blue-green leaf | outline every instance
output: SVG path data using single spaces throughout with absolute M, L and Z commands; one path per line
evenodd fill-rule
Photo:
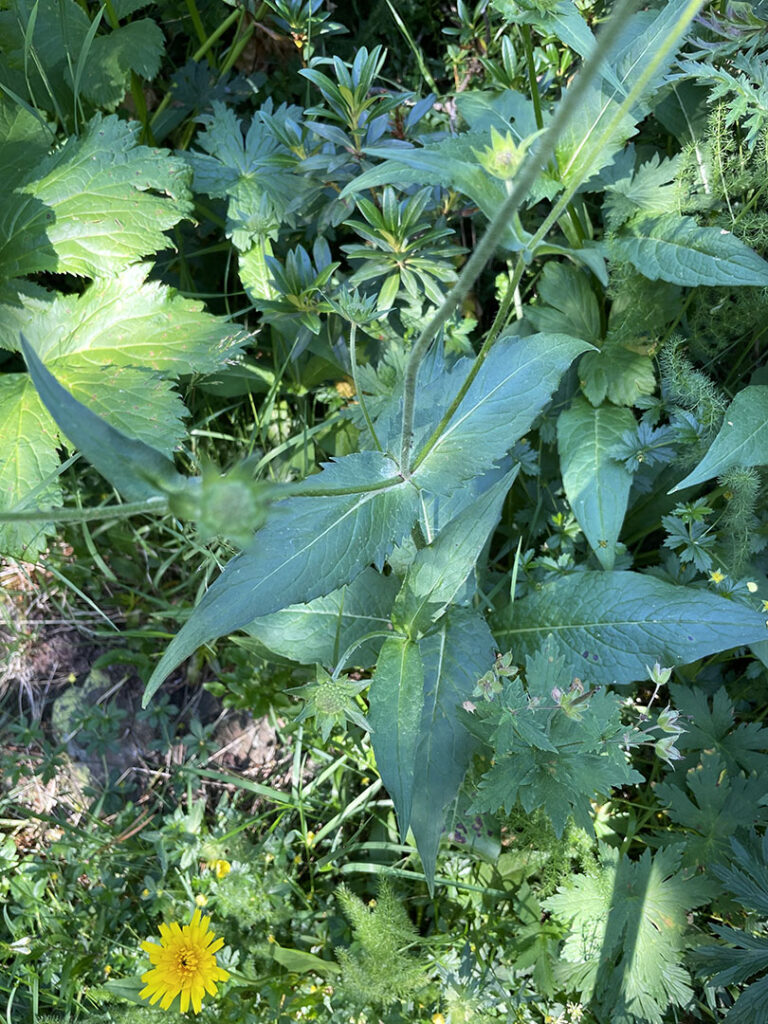
M 768 385 L 753 385 L 745 388 L 737 394 L 726 412 L 721 428 L 703 459 L 694 470 L 672 489 L 673 492 L 698 484 L 717 476 L 735 466 L 756 466 L 768 464 Z
M 501 337 L 490 352 L 457 410 L 416 469 L 414 478 L 420 486 L 435 493 L 450 494 L 460 481 L 480 475 L 489 469 L 524 435 L 558 386 L 561 376 L 576 356 L 592 347 L 588 342 L 561 334 L 537 334 L 525 338 Z M 419 392 L 420 399 L 414 451 L 425 443 L 461 385 L 471 364 L 469 360 L 460 360 L 451 370 L 436 375 L 425 383 L 420 379 Z
M 409 826 L 415 779 L 416 750 L 420 734 L 420 724 L 424 698 L 424 669 L 418 644 L 403 637 L 390 637 L 382 647 L 369 691 L 371 738 L 378 769 L 383 782 L 393 801 L 401 834 L 405 836 Z
M 424 702 L 421 715 L 415 765 L 415 783 L 410 822 L 429 887 L 433 884 L 437 852 L 444 827 L 450 824 L 446 820 L 477 745 L 461 720 L 462 704 L 470 699 L 478 680 L 493 664 L 494 640 L 484 618 L 470 610 L 454 609 L 441 620 L 436 631 L 421 639 L 419 643 L 424 672 Z
M 700 227 L 693 218 L 667 214 L 660 217 L 648 218 L 632 225 L 629 233 L 615 237 L 611 242 L 611 252 L 615 259 L 629 261 L 641 274 L 652 280 L 663 280 L 683 286 L 768 286 L 768 263 L 729 231 L 715 227 Z
M 417 516 L 417 490 L 400 476 L 392 458 L 372 451 L 352 454 L 327 465 L 323 473 L 310 480 L 320 489 L 343 489 L 349 493 L 326 496 L 293 497 L 274 504 L 269 521 L 249 547 L 229 563 L 167 649 L 148 683 L 144 698 L 145 706 L 168 673 L 202 644 L 243 627 L 256 618 L 326 594 L 351 581 L 371 562 L 378 564 L 411 527 Z
M 33 382 L 42 401 L 62 431 L 97 469 L 129 500 L 141 500 L 176 488 L 182 480 L 172 462 L 157 449 L 123 434 L 73 397 L 44 366 L 33 349 L 21 336 L 21 347 Z
M 744 605 L 700 589 L 677 586 L 652 577 L 630 572 L 578 572 L 543 585 L 498 614 L 494 632 L 501 650 L 512 650 L 518 660 L 536 650 L 550 632 L 564 657 L 569 679 L 576 676 L 591 684 L 631 683 L 648 677 L 646 667 L 658 662 L 665 667 L 686 664 L 714 653 L 766 639 L 768 634 L 764 617 Z
M 307 603 L 296 604 L 264 617 L 254 619 L 244 629 L 272 652 L 295 662 L 334 666 L 351 644 L 361 641 L 343 667 L 356 666 L 368 667 L 375 663 L 382 641 L 381 637 L 362 640 L 366 635 L 391 629 L 390 617 L 392 606 L 398 591 L 399 582 L 396 576 L 385 576 L 368 566 L 348 585 Z
M 431 544 L 417 552 L 395 603 L 393 618 L 396 627 L 413 637 L 428 629 L 452 601 L 472 570 L 489 535 L 498 521 L 504 499 L 518 472 L 517 466 L 470 504 L 438 534 Z
M 615 558 L 615 548 L 626 510 L 633 477 L 618 460 L 612 459 L 612 451 L 624 432 L 636 428 L 635 418 L 629 409 L 605 404 L 595 408 L 583 398 L 576 398 L 569 409 L 560 414 L 557 426 L 558 448 L 565 492 L 574 514 L 603 568 L 612 570 Z

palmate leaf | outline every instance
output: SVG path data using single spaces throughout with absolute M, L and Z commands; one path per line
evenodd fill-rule
M 713 285 L 738 286 L 768 286 L 768 263 L 730 232 L 714 227 L 700 227 L 693 218 L 670 214 L 658 217 L 650 217 L 632 224 L 626 233 L 613 238 L 610 243 L 612 255 L 617 259 L 630 262 L 641 274 L 652 280 L 659 279 L 683 286 Z
M 163 655 L 148 684 L 144 696 L 145 706 L 169 672 L 202 644 L 247 625 L 252 620 L 302 601 L 306 602 L 327 594 L 353 579 L 371 562 L 380 565 L 391 548 L 402 540 L 417 518 L 418 491 L 401 477 L 392 458 L 374 451 L 351 454 L 325 467 L 324 472 L 310 481 L 320 489 L 338 488 L 348 493 L 322 497 L 294 497 L 275 504 L 270 522 L 257 534 L 253 544 L 228 564 Z
M 760 819 L 764 821 L 768 811 L 758 814 L 756 805 L 764 791 L 764 782 L 756 776 L 748 777 L 726 775 L 724 763 L 717 754 L 704 753 L 698 766 L 689 770 L 684 779 L 687 792 L 682 789 L 683 779 L 679 778 L 679 784 L 665 781 L 656 785 L 656 795 L 674 823 L 686 830 L 685 835 L 670 835 L 670 842 L 683 847 L 682 862 L 684 866 L 706 867 L 726 859 L 728 852 L 728 841 L 739 830 Z
M 615 548 L 626 510 L 633 477 L 621 463 L 612 457 L 612 452 L 626 430 L 634 430 L 636 422 L 631 410 L 605 404 L 595 408 L 584 399 L 578 398 L 558 418 L 557 429 L 558 449 L 565 492 L 574 514 L 603 568 L 612 570 L 615 559 Z
M 188 184 L 190 173 L 183 161 L 163 151 L 136 145 L 140 124 L 121 121 L 117 117 L 96 115 L 79 138 L 72 138 L 29 171 L 28 182 L 0 195 L 0 279 L 42 271 L 63 272 L 92 277 L 107 276 L 168 245 L 164 232 L 192 210 Z
M 691 909 L 709 900 L 713 888 L 702 879 L 679 871 L 679 852 L 662 849 L 652 858 L 648 849 L 637 862 L 619 856 L 617 850 L 602 846 L 600 868 L 593 874 L 572 877 L 556 894 L 544 901 L 546 908 L 571 926 L 562 952 L 568 989 L 579 991 L 582 1002 L 593 1001 L 607 1020 L 637 1020 L 660 1024 L 670 1005 L 685 1006 L 692 996 L 690 977 L 681 962 L 686 943 L 687 916 Z
M 766 639 L 765 617 L 741 604 L 699 589 L 676 586 L 655 578 L 631 572 L 588 572 L 578 572 L 544 585 L 495 615 L 494 631 L 500 650 L 512 650 L 517 658 L 534 651 L 549 633 L 553 634 L 558 651 L 563 654 L 568 672 L 592 684 L 625 684 L 647 678 L 647 667 L 657 662 L 667 666 L 686 664 L 710 654 Z
M 735 776 L 741 772 L 763 774 L 768 768 L 768 729 L 755 722 L 743 722 L 736 726 L 734 719 L 734 707 L 724 687 L 717 690 L 710 696 L 702 689 L 670 683 L 669 688 L 675 707 L 685 719 L 685 731 L 679 738 L 676 745 L 686 756 L 675 766 L 678 772 L 694 766 L 698 761 L 698 753 L 702 751 L 714 751 L 722 758 L 728 773 Z
M 722 426 L 706 454 L 697 467 L 673 488 L 672 492 L 704 482 L 723 473 L 734 466 L 755 466 L 768 464 L 768 385 L 753 385 L 745 388 L 737 394 L 725 414 Z

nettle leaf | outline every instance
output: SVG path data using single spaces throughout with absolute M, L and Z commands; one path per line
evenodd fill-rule
M 553 633 L 558 651 L 564 655 L 568 672 L 596 684 L 625 684 L 647 678 L 646 667 L 658 662 L 666 666 L 684 665 L 713 653 L 766 639 L 765 617 L 738 603 L 700 589 L 673 585 L 653 577 L 630 572 L 583 572 L 575 573 L 547 583 L 516 601 L 496 615 L 494 632 L 501 650 L 513 650 L 516 658 L 534 651 L 549 633 Z
M 73 137 L 31 170 L 35 179 L 0 197 L 0 277 L 12 277 L 43 271 L 98 277 L 111 275 L 141 258 L 168 246 L 164 232 L 190 213 L 192 206 L 188 187 L 189 171 L 183 162 L 164 151 L 136 145 L 141 125 L 120 120 L 115 116 L 95 115 L 80 138 Z
M 518 802 L 528 814 L 544 806 L 558 837 L 572 815 L 578 826 L 592 831 L 592 802 L 596 794 L 607 794 L 612 787 L 642 780 L 642 776 L 629 766 L 622 745 L 627 728 L 621 723 L 621 699 L 603 690 L 580 696 L 578 705 L 567 696 L 573 681 L 568 675 L 564 660 L 550 634 L 540 651 L 526 659 L 525 685 L 520 677 L 505 679 L 499 701 L 484 709 L 494 761 L 480 781 L 473 807 L 478 811 L 496 812 L 501 806 L 510 813 Z
M 148 18 L 143 18 L 112 29 L 108 34 L 94 36 L 79 84 L 80 90 L 93 103 L 103 109 L 113 110 L 123 99 L 133 71 L 150 81 L 157 75 L 164 50 L 164 35 L 156 22 Z
M 5 510 L 17 512 L 27 505 L 39 505 L 47 508 L 62 505 L 62 496 L 58 481 L 59 457 L 57 451 L 56 425 L 41 402 L 28 374 L 0 374 L 0 492 Z M 53 532 L 53 525 L 36 522 L 0 522 L 0 552 L 32 561 L 45 545 L 47 536 Z
M 221 367 L 228 357 L 236 355 L 246 339 L 243 331 L 206 311 L 202 302 L 184 298 L 165 285 L 146 279 L 152 267 L 146 263 L 126 268 L 115 276 L 94 281 L 82 295 L 59 296 L 47 307 L 44 314 L 34 318 L 25 329 L 25 336 L 42 359 L 59 361 L 77 356 L 81 364 L 102 367 L 106 365 L 147 367 L 173 375 L 211 372 Z
M 413 474 L 420 487 L 438 494 L 451 494 L 459 482 L 479 475 L 491 468 L 526 432 L 558 386 L 561 376 L 575 357 L 592 346 L 585 341 L 564 335 L 538 334 L 523 338 L 500 337 L 486 359 L 457 410 Z M 462 358 L 449 370 L 437 374 L 427 384 L 419 383 L 420 421 L 416 424 L 414 451 L 424 444 L 466 377 L 471 361 Z
M 629 226 L 626 233 L 610 239 L 610 251 L 615 259 L 628 261 L 645 277 L 691 287 L 700 285 L 753 286 L 768 286 L 768 263 L 729 231 L 714 227 L 700 227 L 693 218 L 670 213 L 660 217 L 646 218 Z
M 451 603 L 473 569 L 484 545 L 498 521 L 504 499 L 520 468 L 516 468 L 490 487 L 443 528 L 432 543 L 417 552 L 413 562 L 407 573 L 393 610 L 393 621 L 396 628 L 413 637 L 427 630 Z
M 405 836 L 409 828 L 415 781 L 416 752 L 419 739 L 421 717 L 424 704 L 424 669 L 419 644 L 402 637 L 393 637 L 384 641 L 369 690 L 369 720 L 371 728 L 371 740 L 379 773 L 393 801 L 401 835 Z
M 686 1007 L 693 995 L 689 974 L 681 963 L 687 943 L 687 917 L 690 910 L 710 900 L 713 888 L 699 877 L 679 871 L 679 851 L 668 849 L 657 852 L 653 857 L 648 849 L 637 862 L 620 856 L 617 850 L 601 845 L 599 869 L 588 875 L 572 876 L 555 894 L 544 901 L 545 907 L 571 927 L 561 954 L 567 988 L 578 991 L 582 1002 L 596 1004 L 606 1020 L 640 1020 L 660 1024 L 670 1005 Z
M 385 576 L 368 566 L 348 585 L 305 604 L 296 604 L 269 615 L 256 619 L 244 627 L 247 633 L 259 641 L 270 651 L 294 662 L 335 666 L 346 650 L 353 644 L 358 644 L 342 668 L 355 666 L 367 668 L 374 664 L 383 641 L 381 636 L 363 640 L 369 634 L 391 630 L 391 609 L 399 588 L 399 582 L 396 576 Z
M 355 578 L 371 562 L 379 565 L 393 546 L 401 541 L 417 518 L 418 493 L 413 485 L 404 481 L 391 457 L 374 452 L 359 452 L 327 464 L 322 473 L 307 482 L 320 489 L 339 488 L 349 492 L 337 495 L 292 497 L 275 504 L 266 526 L 258 533 L 252 545 L 229 562 L 165 652 L 147 686 L 144 698 L 145 707 L 168 673 L 202 644 L 248 625 L 254 619 L 327 594 Z
M 694 470 L 672 489 L 671 493 L 703 482 L 720 475 L 734 466 L 756 466 L 768 464 L 768 385 L 753 385 L 745 388 L 738 393 L 727 410 L 721 427 L 705 456 Z
M 691 752 L 676 766 L 678 772 L 693 766 L 698 762 L 698 753 L 702 751 L 713 751 L 721 758 L 730 774 L 737 775 L 740 771 L 762 773 L 766 772 L 766 759 L 768 755 L 768 729 L 755 722 L 735 724 L 733 704 L 724 688 L 717 689 L 710 697 L 702 689 L 670 683 L 669 688 L 675 706 L 684 719 L 685 732 L 680 736 L 676 744 L 682 752 Z
M 435 631 L 422 638 L 419 643 L 424 675 L 424 698 L 418 732 L 410 824 L 429 886 L 433 885 L 436 860 L 441 837 L 450 823 L 447 818 L 478 744 L 461 719 L 463 703 L 470 699 L 477 682 L 493 662 L 494 641 L 485 620 L 474 611 L 454 608 L 440 620 Z
M 687 792 L 682 788 L 683 778 L 679 778 L 679 784 L 667 781 L 657 784 L 655 792 L 662 806 L 666 807 L 671 821 L 687 830 L 687 835 L 672 834 L 667 838 L 670 843 L 683 845 L 682 865 L 707 867 L 712 864 L 727 859 L 730 837 L 760 818 L 765 820 L 768 810 L 758 811 L 757 804 L 764 791 L 764 780 L 755 776 L 748 778 L 726 774 L 724 761 L 715 753 L 702 753 L 701 763 L 687 772 L 684 779 Z
M 28 335 L 32 324 L 36 316 L 47 313 L 51 303 L 56 299 L 57 293 L 49 291 L 35 283 L 24 279 L 16 279 L 12 281 L 0 282 L 0 349 L 17 351 L 19 343 L 19 334 L 23 332 Z
M 630 409 L 606 405 L 595 408 L 584 399 L 576 398 L 570 407 L 559 416 L 557 424 L 558 449 L 565 493 L 577 520 L 604 569 L 612 569 L 615 559 L 615 549 L 626 510 L 633 477 L 620 462 L 613 458 L 613 452 L 625 431 L 635 429 L 636 422 Z

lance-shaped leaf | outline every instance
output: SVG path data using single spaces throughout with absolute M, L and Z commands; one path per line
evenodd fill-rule
M 329 593 L 355 578 L 370 562 L 380 565 L 391 548 L 401 541 L 416 520 L 418 495 L 413 485 L 403 480 L 392 458 L 373 451 L 352 454 L 326 466 L 323 472 L 309 481 L 319 490 L 340 489 L 340 494 L 294 497 L 275 504 L 268 524 L 258 533 L 252 545 L 229 563 L 167 649 L 150 680 L 144 696 L 145 706 L 168 673 L 202 644 L 246 626 L 252 620 L 300 602 L 307 602 Z
M 672 492 L 696 485 L 723 473 L 734 466 L 750 467 L 768 464 L 768 385 L 753 385 L 745 388 L 737 394 L 726 412 L 721 428 L 703 459 L 694 470 L 673 488 Z
M 484 618 L 468 609 L 454 609 L 441 619 L 435 631 L 419 641 L 424 673 L 424 702 L 421 714 L 415 763 L 415 780 L 410 822 L 429 887 L 433 885 L 436 859 L 442 833 L 449 824 L 447 818 L 478 744 L 461 720 L 463 703 L 470 699 L 478 681 L 494 662 L 494 640 Z
M 701 227 L 690 217 L 668 214 L 655 218 L 646 218 L 633 225 L 630 233 L 615 237 L 611 242 L 611 252 L 615 259 L 628 261 L 645 277 L 691 287 L 700 285 L 751 286 L 768 286 L 768 263 L 729 231 L 714 227 Z
M 419 644 L 402 637 L 393 637 L 386 640 L 381 650 L 369 692 L 369 720 L 371 728 L 371 739 L 378 769 L 383 782 L 393 801 L 401 835 L 405 836 L 409 827 L 415 780 L 416 752 L 419 740 L 422 709 L 424 705 L 424 670 Z
M 348 585 L 305 604 L 297 604 L 257 619 L 245 626 L 245 631 L 260 642 L 271 652 L 294 662 L 334 666 L 350 646 L 357 644 L 343 667 L 356 666 L 369 667 L 374 664 L 383 641 L 381 636 L 364 639 L 370 635 L 392 629 L 390 619 L 393 602 L 398 591 L 397 576 L 385 576 L 368 566 Z
M 626 511 L 632 476 L 621 463 L 613 459 L 611 453 L 624 432 L 635 428 L 635 419 L 629 409 L 606 405 L 595 408 L 581 397 L 559 416 L 557 427 L 558 448 L 565 492 L 574 514 L 603 568 L 612 570 L 615 558 L 615 547 Z
M 21 335 L 21 346 L 33 383 L 43 403 L 62 431 L 96 468 L 129 500 L 141 500 L 176 488 L 182 480 L 171 461 L 158 450 L 117 430 L 71 395 L 46 368 L 28 342 Z
M 657 662 L 666 666 L 684 665 L 710 654 L 767 639 L 766 618 L 742 604 L 699 589 L 677 586 L 652 577 L 629 572 L 579 572 L 548 583 L 503 610 L 496 619 L 494 632 L 501 650 L 513 650 L 517 659 L 534 652 L 550 632 L 564 659 L 569 674 L 595 684 L 625 684 L 647 678 L 647 667 Z
M 491 468 L 526 432 L 558 386 L 561 376 L 576 356 L 593 347 L 587 342 L 562 334 L 538 334 L 523 338 L 502 337 L 495 344 L 456 411 L 436 439 L 414 473 L 414 479 L 427 490 L 442 494 L 450 494 L 459 482 L 479 475 Z M 421 423 L 417 423 L 415 453 L 426 442 L 466 377 L 470 360 L 461 360 L 448 372 L 437 375 L 425 385 L 419 385 Z
M 393 610 L 393 621 L 396 627 L 412 637 L 426 631 L 452 601 L 472 570 L 489 535 L 498 521 L 505 496 L 517 475 L 517 466 L 470 504 L 440 532 L 433 542 L 418 552 L 406 576 Z

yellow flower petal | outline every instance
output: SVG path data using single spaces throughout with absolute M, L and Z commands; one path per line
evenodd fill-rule
M 194 1013 L 200 1013 L 205 992 L 215 996 L 217 990 L 215 982 L 228 980 L 229 974 L 216 963 L 215 954 L 224 943 L 223 937 L 216 938 L 214 932 L 209 929 L 211 918 L 202 916 L 198 907 L 194 912 L 190 923 L 181 927 L 175 922 L 160 925 L 161 943 L 142 942 L 141 947 L 149 956 L 154 967 L 141 975 L 146 987 L 139 992 L 141 997 L 154 1003 L 161 999 L 161 1009 L 168 1009 L 178 995 L 181 1013 L 188 1012 L 191 1003 Z

